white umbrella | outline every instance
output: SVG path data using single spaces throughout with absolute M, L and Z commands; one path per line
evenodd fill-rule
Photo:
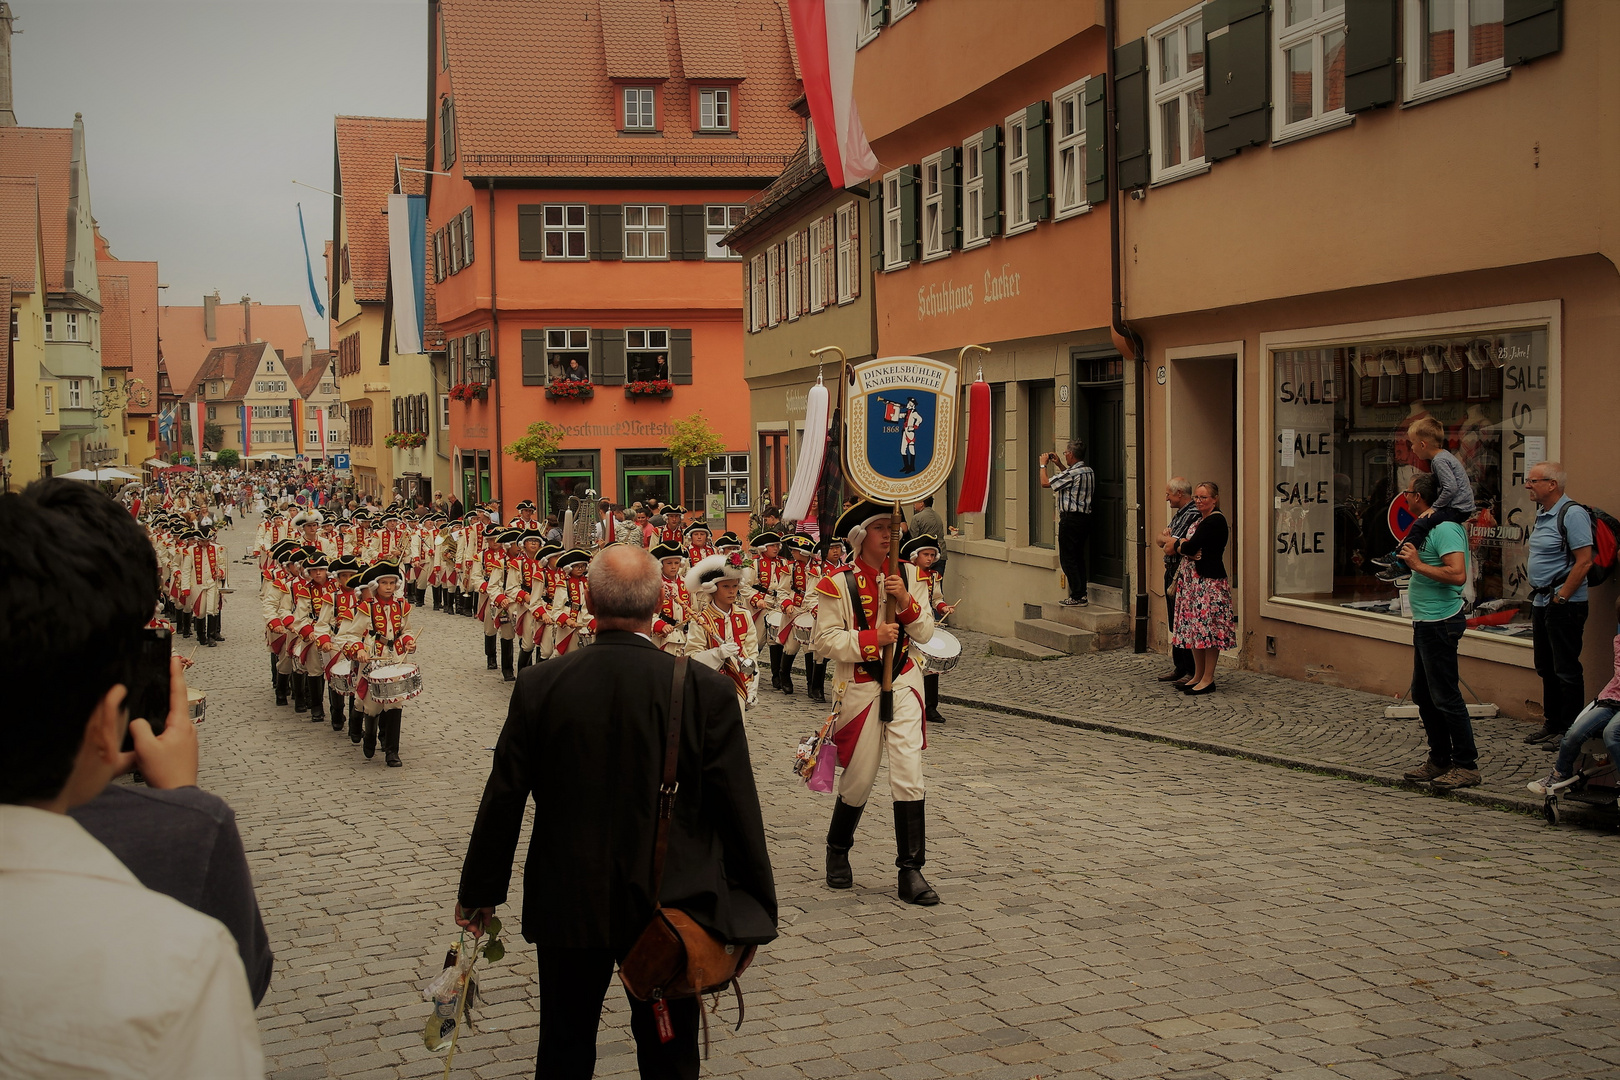
M 83 469 L 61 474 L 59 478 L 87 481 L 99 481 L 119 479 L 128 480 L 138 479 L 139 478 L 116 468 L 109 467 L 95 471 Z

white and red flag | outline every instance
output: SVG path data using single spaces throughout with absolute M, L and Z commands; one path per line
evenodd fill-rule
M 793 34 L 817 142 L 832 186 L 847 188 L 870 177 L 879 166 L 862 128 L 854 98 L 854 71 L 857 40 L 865 13 L 865 0 L 788 0 Z

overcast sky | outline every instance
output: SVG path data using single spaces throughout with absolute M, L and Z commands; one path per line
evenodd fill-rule
M 116 257 L 158 261 L 167 304 L 196 305 L 216 287 L 225 303 L 247 294 L 263 303 L 301 303 L 310 332 L 324 346 L 329 334 L 309 299 L 296 208 L 301 202 L 318 286 L 324 292 L 322 252 L 331 232 L 331 198 L 293 184 L 294 178 L 329 191 L 333 176 L 333 117 L 338 114 L 420 117 L 425 107 L 426 0 L 10 0 L 19 34 L 12 39 L 15 112 L 23 126 L 69 127 L 76 111 L 84 115 L 93 212 Z

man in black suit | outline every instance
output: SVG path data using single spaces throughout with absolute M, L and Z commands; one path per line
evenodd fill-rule
M 661 595 L 659 564 L 642 548 L 617 544 L 595 557 L 587 580 L 599 632 L 595 643 L 520 674 L 477 816 L 459 887 L 456 921 L 476 936 L 506 895 L 525 805 L 532 793 L 537 808 L 524 874 L 523 937 L 538 946 L 541 1015 L 537 1077 L 591 1077 L 601 1008 L 615 963 L 625 956 L 656 910 L 651 884 L 658 798 L 675 657 L 656 648 L 648 637 Z M 777 901 L 738 697 L 730 680 L 701 664 L 686 665 L 675 808 L 661 893 L 663 905 L 678 907 L 719 938 L 740 944 L 765 944 L 776 937 Z M 652 1005 L 631 999 L 631 1022 L 642 1077 L 697 1077 L 699 1001 L 689 998 L 667 1003 L 674 1038 L 661 1042 Z

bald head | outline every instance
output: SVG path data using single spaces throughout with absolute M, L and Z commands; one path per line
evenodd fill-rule
M 587 577 L 591 608 L 601 629 L 623 629 L 644 633 L 649 630 L 661 597 L 661 566 L 646 550 L 636 545 L 611 545 L 592 560 Z

